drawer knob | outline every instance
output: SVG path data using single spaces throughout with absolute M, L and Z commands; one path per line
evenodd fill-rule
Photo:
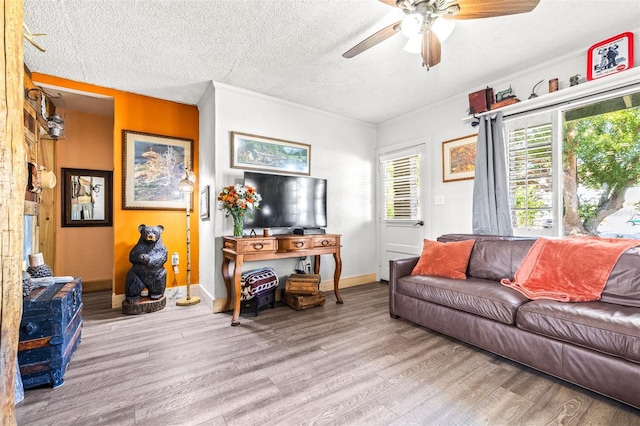
M 255 243 L 254 242 L 253 247 L 256 250 L 260 250 L 264 248 L 264 245 L 261 243 Z
M 300 248 L 304 246 L 304 242 L 300 241 L 296 241 L 292 244 L 297 248 Z
M 330 244 L 330 241 L 325 239 L 326 240 L 322 240 L 321 244 L 322 246 L 326 246 Z

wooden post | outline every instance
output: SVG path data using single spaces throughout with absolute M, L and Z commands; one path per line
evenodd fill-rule
M 0 424 L 5 425 L 12 425 L 16 424 L 14 405 L 14 392 L 20 319 L 22 312 L 22 275 L 23 215 L 26 172 L 23 124 L 23 105 L 24 101 L 23 82 L 24 75 L 22 30 L 23 26 L 23 0 L 0 0 L 2 7 L 3 36 L 0 40 L 4 54 L 0 58 L 2 84 L 0 84 L 0 129 L 2 140 L 0 146 L 0 232 L 0 398 Z

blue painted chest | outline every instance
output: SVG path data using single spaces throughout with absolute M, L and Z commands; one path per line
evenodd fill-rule
M 80 277 L 68 283 L 55 284 L 33 290 L 23 301 L 23 313 L 20 327 L 18 351 L 18 361 L 23 384 L 25 389 L 47 384 L 57 387 L 63 384 L 63 378 L 68 365 L 81 339 L 82 323 L 82 286 Z

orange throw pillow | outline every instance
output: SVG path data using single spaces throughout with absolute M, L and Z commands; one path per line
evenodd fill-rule
M 466 279 L 466 271 L 475 240 L 467 240 L 455 242 L 448 242 L 444 243 L 425 239 L 422 252 L 419 261 L 412 271 L 412 275 L 422 275 L 437 276 L 455 279 Z

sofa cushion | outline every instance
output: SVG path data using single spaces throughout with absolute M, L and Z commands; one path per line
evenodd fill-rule
M 518 310 L 516 323 L 519 328 L 542 335 L 586 347 L 635 362 L 640 362 L 640 311 L 636 308 L 601 302 L 568 303 L 542 299 L 529 302 L 521 306 Z
M 466 272 L 469 259 L 475 240 L 469 240 L 444 243 L 425 239 L 423 245 L 423 249 L 419 260 L 412 272 L 412 275 L 423 275 L 436 276 L 457 279 L 466 279 Z
M 603 302 L 619 304 L 629 306 L 640 307 L 640 247 L 635 247 L 627 251 L 621 255 L 611 273 L 599 301 Z
M 475 243 L 470 257 L 467 272 L 467 277 L 472 277 L 499 281 L 504 278 L 508 278 L 512 280 L 520 264 L 537 238 L 533 237 L 515 237 L 469 234 L 446 234 L 439 237 L 437 241 L 448 242 L 475 239 Z
M 507 324 L 514 324 L 518 307 L 528 300 L 518 292 L 509 288 L 505 287 L 494 281 L 478 279 L 458 280 L 440 277 L 416 275 L 403 277 L 397 280 L 395 292 L 477 315 Z
M 517 269 L 533 244 L 536 240 L 513 240 L 509 241 L 493 240 L 483 240 L 477 242 L 469 262 L 469 266 L 468 270 L 469 276 L 473 277 L 499 281 L 504 278 L 514 276 Z

